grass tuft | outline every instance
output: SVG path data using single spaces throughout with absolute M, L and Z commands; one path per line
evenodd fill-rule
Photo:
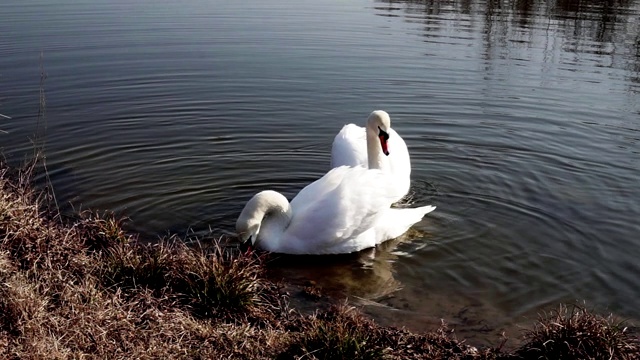
M 45 206 L 46 196 L 36 193 L 30 185 L 28 178 L 32 173 L 33 167 L 10 173 L 4 164 L 0 164 L 0 240 L 0 251 L 7 252 L 14 266 L 22 270 L 53 267 L 71 270 L 84 266 L 85 259 L 77 255 L 85 251 L 84 245 L 77 241 L 77 228 L 64 226 L 56 215 L 46 211 Z
M 79 233 L 79 237 L 83 240 L 85 246 L 91 251 L 98 251 L 104 249 L 131 242 L 135 240 L 135 238 L 125 233 L 123 229 L 124 219 L 117 218 L 115 214 L 107 212 L 100 214 L 88 211 L 80 213 L 74 224 Z
M 199 247 L 187 252 L 185 257 L 182 272 L 177 276 L 186 296 L 194 300 L 193 306 L 199 316 L 208 317 L 215 313 L 221 316 L 229 317 L 229 315 L 260 311 L 267 305 L 263 295 L 267 289 L 262 283 L 264 271 L 259 258 L 250 253 L 242 253 L 237 256 L 233 256 L 221 246 L 217 246 L 208 251 Z
M 560 305 L 558 309 L 541 315 L 533 330 L 528 331 L 526 335 L 527 343 L 517 352 L 525 358 L 530 359 L 619 359 L 623 360 L 640 358 L 640 343 L 637 337 L 632 336 L 622 322 L 615 320 L 612 316 L 604 317 L 591 312 L 583 307 L 576 305 L 570 306 Z
M 100 262 L 96 269 L 97 276 L 102 279 L 104 286 L 128 290 L 143 288 L 153 291 L 159 296 L 169 285 L 169 275 L 172 271 L 172 266 L 175 266 L 175 261 L 172 256 L 172 248 L 163 242 L 156 245 L 138 245 L 132 242 L 122 243 L 117 242 L 101 252 Z
M 190 308 L 194 315 L 204 318 L 216 317 L 229 318 L 258 313 L 265 314 L 269 308 L 268 297 L 277 298 L 277 290 L 265 279 L 262 258 L 250 253 L 243 253 L 233 256 L 222 243 L 217 242 L 205 248 L 199 245 L 189 246 L 179 239 L 172 237 L 155 244 L 142 245 L 132 242 L 118 242 L 102 251 L 101 266 L 96 268 L 97 274 L 107 287 L 116 287 L 122 289 L 131 289 L 144 288 L 152 291 L 158 296 L 168 296 L 178 299 Z
M 378 327 L 370 320 L 364 317 L 353 308 L 344 305 L 332 307 L 328 312 L 316 314 L 308 320 L 305 329 L 295 342 L 290 345 L 286 352 L 280 354 L 280 359 L 295 358 L 322 359 L 383 359 L 385 349 L 380 346 L 380 332 Z

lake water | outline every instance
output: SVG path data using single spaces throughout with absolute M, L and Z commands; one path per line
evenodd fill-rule
M 291 282 L 315 281 L 322 289 L 345 293 L 383 322 L 422 331 L 443 319 L 458 327 L 458 334 L 479 343 L 519 324 L 529 325 L 537 312 L 563 301 L 583 300 L 599 310 L 638 320 L 640 316 L 640 1 L 405 1 L 273 0 L 164 2 L 111 0 L 5 0 L 0 7 L 0 113 L 12 118 L 0 120 L 0 144 L 9 160 L 18 164 L 30 150 L 38 112 L 40 63 L 46 72 L 46 153 L 50 177 L 62 208 L 113 210 L 132 219 L 129 227 L 150 240 L 167 233 L 232 234 L 235 219 L 250 196 L 263 189 L 277 189 L 289 198 L 328 170 L 332 138 L 348 121 L 363 124 L 371 110 L 384 109 L 391 114 L 393 127 L 404 137 L 412 157 L 412 204 L 439 207 L 401 239 L 355 257 L 281 261 L 275 272 Z

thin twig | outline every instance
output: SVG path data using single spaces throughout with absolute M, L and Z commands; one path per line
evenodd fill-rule
M 44 68 L 43 59 L 43 54 L 41 51 L 40 56 L 40 77 L 39 100 L 39 104 L 36 133 L 34 141 L 34 159 L 36 163 L 39 156 L 42 161 L 42 165 L 51 197 L 53 200 L 58 217 L 61 218 L 60 209 L 52 184 L 49 172 L 47 167 L 45 150 L 47 126 L 46 115 L 46 99 L 44 85 L 47 75 Z M 41 133 L 40 128 L 43 128 Z

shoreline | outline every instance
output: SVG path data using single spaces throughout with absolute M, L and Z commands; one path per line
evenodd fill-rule
M 599 357 L 604 354 L 613 354 L 615 359 L 631 359 L 640 356 L 640 340 L 636 332 L 618 319 L 597 315 L 582 307 L 561 305 L 531 326 L 517 346 L 511 347 L 508 339 L 483 347 L 471 346 L 443 321 L 435 331 L 414 333 L 404 329 L 379 325 L 363 307 L 348 306 L 346 300 L 327 297 L 313 284 L 282 284 L 269 279 L 269 254 L 239 251 L 225 245 L 222 238 L 208 244 L 199 239 L 186 239 L 170 236 L 156 244 L 143 244 L 122 229 L 122 221 L 109 214 L 82 213 L 63 219 L 47 190 L 35 190 L 31 184 L 36 163 L 24 169 L 11 169 L 3 161 L 0 165 L 0 334 L 0 354 L 7 358 L 75 358 L 86 356 L 117 358 L 166 357 L 177 358 L 214 358 L 223 357 L 281 359 L 313 358 L 406 359 L 410 358 L 511 359 Z

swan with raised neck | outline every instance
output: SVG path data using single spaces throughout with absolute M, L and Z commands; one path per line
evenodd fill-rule
M 392 177 L 395 185 L 391 189 L 396 201 L 400 200 L 408 193 L 410 186 L 411 163 L 407 146 L 402 138 L 390 125 L 390 118 L 388 113 L 382 110 L 375 110 L 369 116 L 363 127 L 352 123 L 345 125 L 334 138 L 331 153 L 331 168 L 345 165 L 350 166 L 361 166 L 371 169 L 379 169 Z M 387 137 L 384 134 L 388 135 L 388 141 L 384 141 Z M 387 146 L 386 153 L 384 148 L 385 144 Z
M 389 134 L 391 126 L 391 122 L 390 117 L 387 112 L 380 110 L 376 110 L 370 114 L 367 120 L 366 132 L 367 140 L 367 149 L 368 165 L 369 169 L 384 169 L 387 165 L 387 161 L 386 157 L 390 154 L 388 147 Z M 384 153 L 385 157 L 382 156 Z

